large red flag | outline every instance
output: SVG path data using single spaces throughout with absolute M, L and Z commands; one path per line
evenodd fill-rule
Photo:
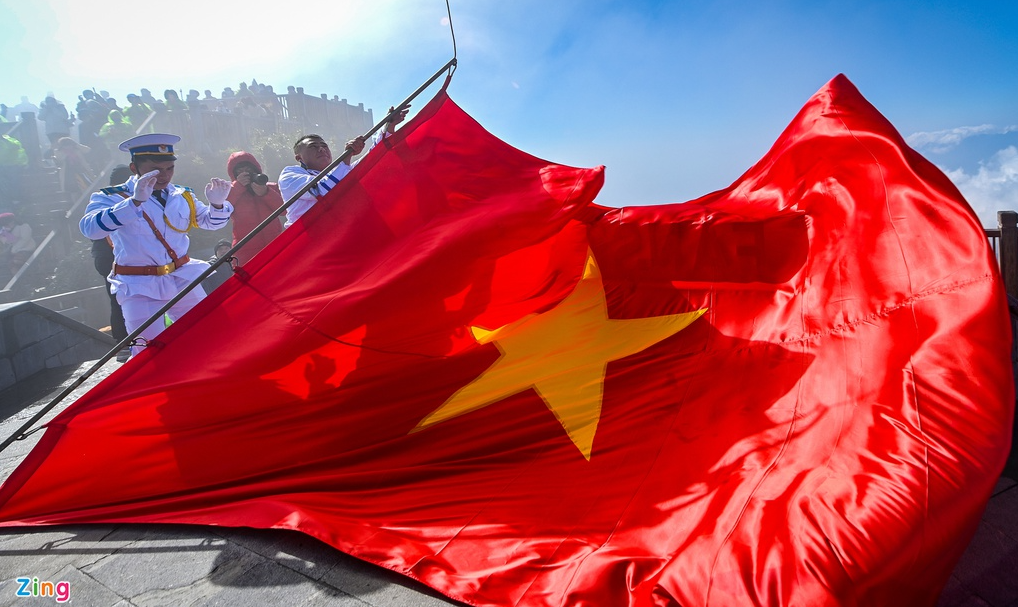
M 441 92 L 416 118 L 374 151 L 324 200 L 152 345 L 52 421 L 37 447 L 0 489 L 0 519 L 7 525 L 97 522 L 169 522 L 296 529 L 474 605 L 932 605 L 971 535 L 1007 454 L 1014 403 L 1007 310 L 994 260 L 977 219 L 947 178 L 909 148 L 886 120 L 840 75 L 812 98 L 766 156 L 730 188 L 682 205 L 606 209 L 592 204 L 603 172 L 548 164 L 491 137 Z

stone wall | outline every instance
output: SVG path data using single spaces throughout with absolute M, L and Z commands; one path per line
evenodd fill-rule
M 53 311 L 31 302 L 0 304 L 0 391 L 45 369 L 81 364 L 86 361 L 99 359 L 113 347 L 114 341 L 110 336 Z

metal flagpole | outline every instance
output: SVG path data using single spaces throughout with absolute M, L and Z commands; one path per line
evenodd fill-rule
M 99 369 L 121 349 L 132 343 L 148 327 L 154 322 L 162 319 L 163 314 L 196 287 L 222 264 L 231 259 L 234 253 L 248 242 L 263 229 L 281 215 L 295 202 L 341 163 L 352 155 L 352 150 L 346 149 L 341 155 L 250 232 L 228 251 L 141 325 L 116 345 L 30 419 L 0 444 L 0 453 L 15 441 L 24 439 L 43 428 L 29 429 Z M 393 118 L 409 106 L 412 101 L 440 77 L 448 69 L 450 78 L 458 61 L 455 56 L 390 112 L 370 130 L 362 136 L 366 141 Z

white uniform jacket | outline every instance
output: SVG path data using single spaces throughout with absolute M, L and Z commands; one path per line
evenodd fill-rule
M 189 241 L 187 231 L 193 227 L 191 209 L 184 193 L 191 193 L 191 189 L 171 184 L 166 189 L 166 207 L 162 206 L 154 195 L 137 207 L 131 200 L 138 177 L 133 175 L 125 184 L 104 189 L 92 194 L 78 227 L 84 236 L 93 240 L 109 237 L 113 243 L 115 263 L 124 266 L 160 266 L 172 263 L 171 257 L 144 217 L 143 212 L 149 216 L 157 229 L 179 258 L 188 253 Z M 108 278 L 113 292 L 125 296 L 138 295 L 156 299 L 169 300 L 179 292 L 181 279 L 189 282 L 200 275 L 208 266 L 207 262 L 193 259 L 170 274 L 159 276 L 131 275 L 118 275 L 113 271 Z M 228 201 L 221 209 L 216 209 L 194 198 L 194 224 L 203 229 L 216 230 L 226 226 L 234 208 Z
M 295 222 L 313 206 L 319 198 L 335 187 L 352 169 L 352 165 L 341 163 L 334 169 L 287 208 L 284 228 L 287 228 Z M 314 179 L 320 172 L 297 165 L 284 167 L 278 181 L 283 200 L 287 201 Z M 373 136 L 371 148 L 389 135 L 383 131 Z

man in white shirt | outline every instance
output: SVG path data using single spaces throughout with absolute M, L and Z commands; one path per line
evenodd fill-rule
M 216 230 L 226 226 L 234 207 L 226 200 L 231 188 L 229 180 L 213 178 L 204 190 L 209 206 L 196 199 L 191 189 L 171 183 L 175 166 L 173 146 L 181 139 L 174 135 L 152 133 L 131 138 L 120 145 L 120 149 L 131 153 L 130 168 L 133 174 L 124 184 L 107 188 L 92 194 L 79 227 L 83 235 L 93 240 L 109 237 L 113 245 L 114 265 L 108 279 L 122 309 L 128 334 L 133 332 L 210 266 L 205 261 L 189 259 L 188 253 L 189 241 L 188 232 L 194 228 Z M 175 321 L 206 296 L 199 285 L 166 312 Z M 146 341 L 153 340 L 164 328 L 164 322 L 158 321 L 149 325 L 139 336 Z M 134 346 L 131 353 L 137 355 L 142 347 Z
M 332 154 L 328 145 L 320 135 L 311 134 L 300 137 L 294 146 L 294 153 L 299 165 L 284 167 L 278 181 L 282 197 L 285 201 L 290 199 L 332 163 Z M 310 209 L 314 204 L 352 170 L 350 157 L 361 153 L 366 145 L 363 137 L 358 137 L 347 142 L 345 147 L 353 153 L 348 157 L 305 193 L 287 209 L 284 228 L 288 228 Z M 380 141 L 394 132 L 396 125 L 403 121 L 408 113 L 405 109 L 393 116 L 372 143 L 372 147 Z

